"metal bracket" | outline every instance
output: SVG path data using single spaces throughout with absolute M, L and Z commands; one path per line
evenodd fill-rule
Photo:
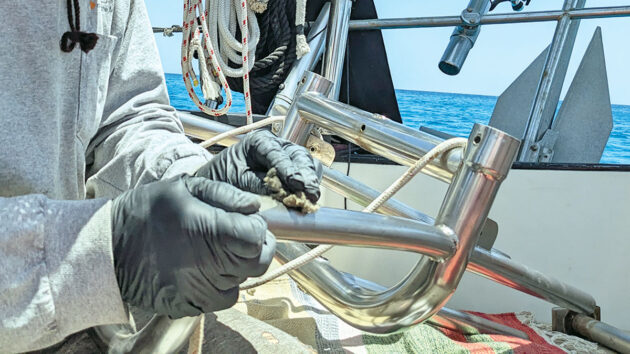
M 541 162 L 551 162 L 554 154 L 554 147 L 558 138 L 559 133 L 553 130 L 547 129 L 540 140 L 530 146 L 530 154 L 536 156 L 536 161 Z
M 307 149 L 313 157 L 317 158 L 324 166 L 330 167 L 334 161 L 335 155 L 336 155 L 335 150 L 333 146 L 327 142 L 313 135 L 310 135 L 306 144 Z
M 473 8 L 469 7 L 462 11 L 460 17 L 466 26 L 471 27 L 478 27 L 482 16 L 478 11 L 474 11 Z
M 579 335 L 573 328 L 572 322 L 573 318 L 577 313 L 568 309 L 559 307 L 554 307 L 552 310 L 552 329 L 553 331 L 565 333 L 571 335 Z M 599 306 L 596 306 L 593 314 L 587 315 L 590 317 L 598 321 L 601 321 L 601 310 Z

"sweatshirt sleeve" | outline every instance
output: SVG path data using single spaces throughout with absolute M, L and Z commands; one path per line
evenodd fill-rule
M 86 186 L 89 197 L 111 197 L 139 185 L 183 173 L 192 173 L 211 158 L 210 154 L 204 149 L 193 143 L 184 135 L 182 124 L 177 117 L 174 109 L 170 106 L 162 67 L 145 6 L 143 1 L 133 0 L 124 6 L 129 6 L 128 14 L 119 15 L 113 21 L 126 22 L 126 26 L 115 50 L 101 126 L 88 147 L 88 180 Z
M 70 334 L 92 326 L 128 322 L 114 273 L 111 238 L 111 203 L 104 199 L 73 201 L 59 201 L 49 199 L 42 195 L 29 195 L 15 198 L 0 198 L 0 348 L 0 352 L 21 352 L 40 349 L 55 344 Z

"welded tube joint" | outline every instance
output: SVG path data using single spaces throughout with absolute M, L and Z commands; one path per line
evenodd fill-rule
M 298 111 L 297 99 L 294 99 L 287 113 L 282 131 L 280 137 L 288 140 L 298 145 L 305 146 L 314 124 L 306 120 L 301 117 Z M 324 77 L 312 72 L 307 71 L 301 81 L 296 92 L 298 99 L 303 92 L 315 92 L 324 95 L 328 95 L 334 86 L 332 82 Z

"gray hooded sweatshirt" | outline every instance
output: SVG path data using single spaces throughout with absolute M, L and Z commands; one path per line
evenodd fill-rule
M 62 34 L 69 30 L 66 0 L 27 1 L 0 1 L 0 17 L 3 23 L 0 43 L 0 353 L 33 350 L 52 345 L 70 334 L 92 326 L 127 322 L 114 272 L 111 239 L 111 215 L 109 199 L 135 186 L 186 172 L 193 172 L 211 157 L 184 136 L 182 127 L 169 103 L 162 69 L 143 0 L 81 0 L 81 30 L 100 35 L 95 48 L 86 55 L 78 46 L 70 53 L 61 52 L 59 44 Z

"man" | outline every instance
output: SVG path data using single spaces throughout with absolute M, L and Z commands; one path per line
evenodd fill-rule
M 266 224 L 256 213 L 260 203 L 252 193 L 267 193 L 261 178 L 269 168 L 276 167 L 284 184 L 293 191 L 303 191 L 313 202 L 319 198 L 320 168 L 304 150 L 263 131 L 249 134 L 243 141 L 213 157 L 186 138 L 173 110 L 169 105 L 162 70 L 144 4 L 141 0 L 49 0 L 30 4 L 8 0 L 0 3 L 0 14 L 3 20 L 3 39 L 0 43 L 0 113 L 2 128 L 0 135 L 0 353 L 36 350 L 55 344 L 67 336 L 92 326 L 127 322 L 123 302 L 175 318 L 215 311 L 234 305 L 240 283 L 250 276 L 259 276 L 266 270 L 274 253 L 274 240 L 266 237 Z

